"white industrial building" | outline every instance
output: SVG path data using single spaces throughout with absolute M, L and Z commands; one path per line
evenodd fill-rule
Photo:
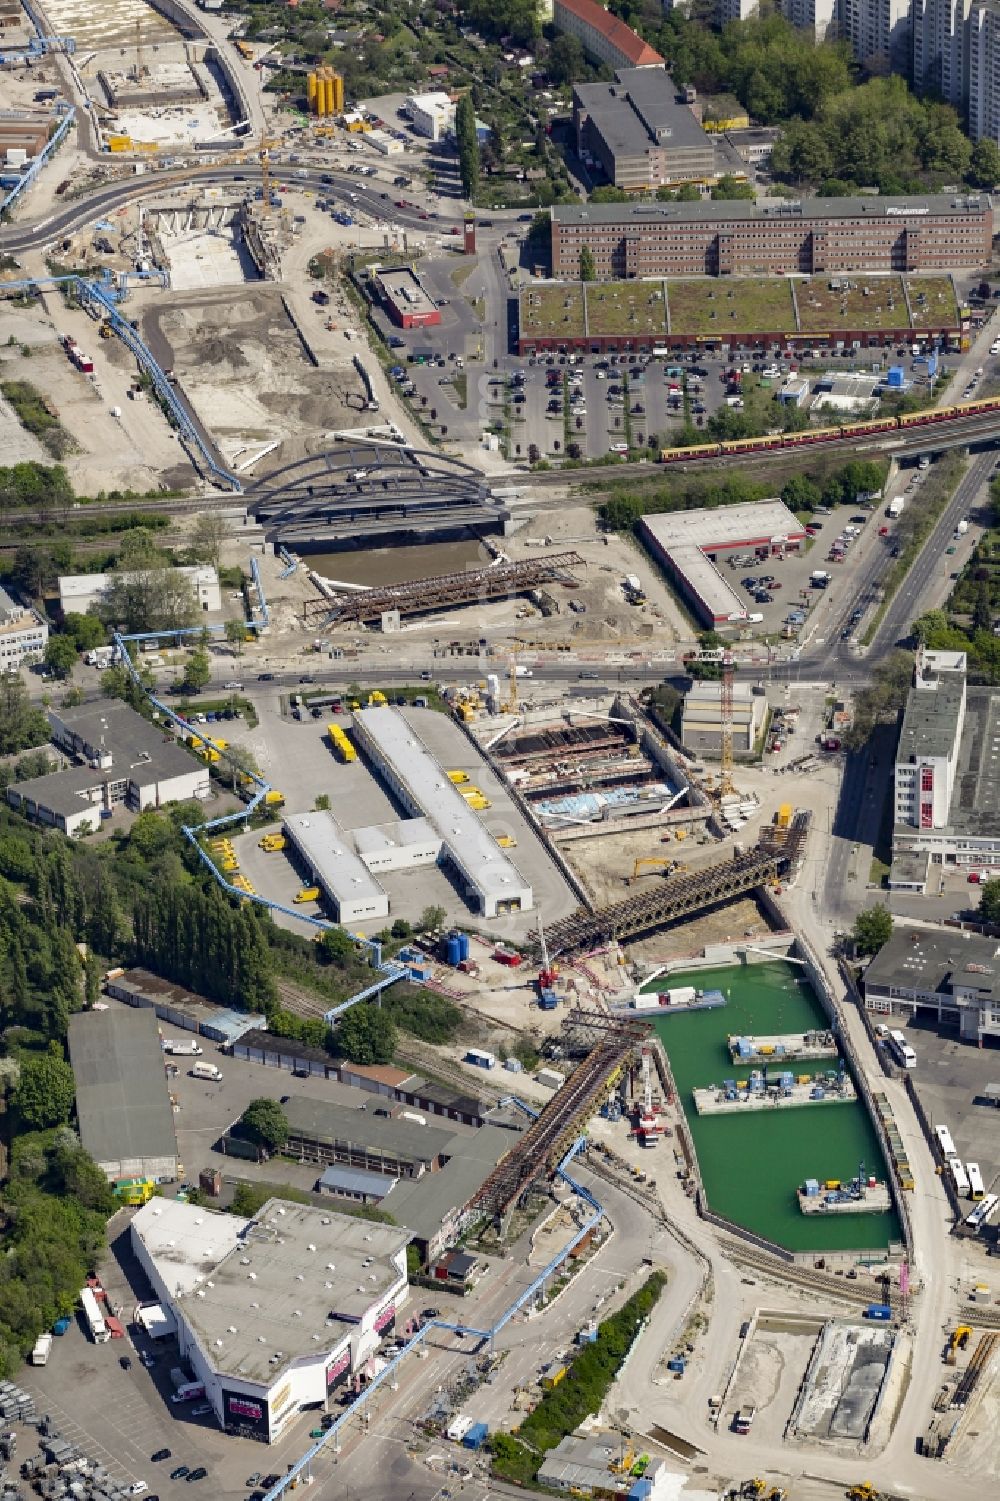
M 425 818 L 416 818 L 389 825 L 368 827 L 352 831 L 357 854 L 369 871 L 392 871 L 436 864 L 440 859 L 443 842 L 442 837 Z
M 101 603 L 108 587 L 110 575 L 105 574 L 84 574 L 58 577 L 58 586 L 60 607 L 64 615 L 73 612 L 84 614 Z M 210 566 L 190 566 L 170 570 L 185 579 L 189 584 L 198 608 L 205 613 L 220 612 L 222 607 L 220 583 L 216 569 Z M 126 579 L 139 575 L 125 575 Z
M 333 909 L 337 921 L 343 923 L 389 916 L 389 899 L 383 888 L 354 849 L 351 836 L 343 831 L 329 810 L 290 815 L 284 821 L 284 831 L 316 884 L 322 888 Z
M 683 744 L 694 752 L 720 752 L 722 732 L 721 697 L 721 682 L 708 680 L 695 683 L 685 696 L 682 716 L 681 737 Z M 737 681 L 733 686 L 732 720 L 733 734 L 733 748 L 735 755 L 752 754 L 764 725 L 767 705 L 765 695 L 753 693 L 751 684 Z
M 425 819 L 442 841 L 438 860 L 458 874 L 470 904 L 486 918 L 529 909 L 533 906 L 532 889 L 507 854 L 498 845 L 420 737 L 413 723 L 395 708 L 384 706 L 356 710 L 353 715 L 355 736 L 360 747 L 414 819 Z M 412 711 L 414 717 L 433 711 Z
M 406 105 L 410 112 L 415 130 L 420 134 L 436 142 L 454 128 L 457 104 L 443 90 L 409 96 L 406 101 Z
M 17 671 L 23 662 L 35 660 L 44 654 L 48 638 L 48 627 L 45 621 L 33 610 L 20 605 L 2 588 L 0 588 L 0 673 Z
M 782 501 L 777 499 L 641 517 L 641 530 L 654 555 L 662 561 L 704 624 L 745 623 L 749 618 L 745 603 L 717 566 L 721 558 L 746 553 L 755 561 L 796 551 L 809 534 Z
M 49 712 L 53 744 L 76 764 L 11 786 L 7 790 L 8 802 L 28 817 L 72 835 L 96 830 L 101 820 L 122 807 L 136 813 L 175 802 L 207 798 L 210 792 L 209 770 L 163 731 L 122 702 L 107 699 L 73 708 Z
M 227 1432 L 273 1443 L 302 1409 L 325 1410 L 346 1383 L 361 1373 L 381 1342 L 393 1333 L 398 1312 L 409 1296 L 406 1263 L 407 1230 L 340 1215 L 333 1210 L 270 1199 L 254 1219 L 214 1214 L 178 1201 L 154 1199 L 137 1212 L 131 1224 L 132 1247 L 162 1306 L 176 1319 L 179 1354 L 203 1389 L 218 1422 Z

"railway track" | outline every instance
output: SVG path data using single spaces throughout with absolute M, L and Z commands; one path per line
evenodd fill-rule
M 828 1273 L 793 1262 L 786 1262 L 755 1247 L 732 1237 L 720 1236 L 720 1247 L 729 1259 L 779 1283 L 793 1285 L 802 1290 L 847 1302 L 861 1309 L 873 1301 L 888 1302 L 893 1309 L 894 1315 L 899 1316 L 902 1310 L 902 1303 L 897 1289 L 892 1289 L 886 1296 L 880 1280 L 859 1272 L 857 1279 L 839 1278 Z
M 279 978 L 276 982 L 276 988 L 283 1004 L 289 1011 L 298 1016 L 309 1019 L 322 1019 L 327 1011 L 336 1003 L 294 985 Z

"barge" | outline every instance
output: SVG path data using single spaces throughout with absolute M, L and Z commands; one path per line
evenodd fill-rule
M 838 1070 L 829 1070 L 813 1075 L 783 1071 L 768 1077 L 766 1070 L 754 1070 L 746 1081 L 724 1080 L 722 1086 L 712 1085 L 693 1089 L 694 1104 L 699 1115 L 708 1115 L 800 1107 L 825 1103 L 852 1103 L 858 1098 L 852 1082 L 842 1065 Z
M 844 1213 L 848 1214 L 889 1212 L 893 1208 L 888 1184 L 878 1182 L 874 1177 L 865 1174 L 863 1163 L 857 1175 L 848 1181 L 807 1179 L 797 1190 L 798 1205 L 803 1214 Z
M 838 1050 L 834 1034 L 828 1030 L 813 1030 L 805 1032 L 764 1036 L 751 1036 L 730 1035 L 726 1040 L 733 1065 L 779 1064 L 792 1061 L 808 1061 L 817 1062 L 838 1057 Z
M 679 987 L 672 990 L 637 992 L 629 1003 L 628 1010 L 642 1013 L 656 1012 L 661 1015 L 724 1007 L 727 1003 L 727 998 L 721 990 L 716 989 L 704 991 L 691 987 Z

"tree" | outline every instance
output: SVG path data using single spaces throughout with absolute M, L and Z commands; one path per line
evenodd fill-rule
M 550 80 L 557 85 L 577 82 L 585 72 L 586 61 L 582 45 L 577 37 L 564 34 L 556 37 L 550 47 L 546 70 Z
M 388 1015 L 374 1003 L 362 1003 L 356 1005 L 344 1014 L 332 1035 L 332 1048 L 335 1054 L 358 1064 L 386 1064 L 392 1062 L 397 1040 L 396 1028 Z
M 23 1126 L 31 1130 L 42 1130 L 68 1121 L 75 1097 L 74 1075 L 72 1069 L 56 1051 L 43 1054 L 26 1056 L 21 1063 L 20 1078 L 14 1094 L 13 1102 Z
M 995 141 L 984 136 L 973 147 L 968 177 L 976 187 L 992 190 L 1000 181 L 1000 148 Z
M 466 93 L 460 98 L 456 111 L 455 130 L 459 159 L 459 167 L 463 196 L 469 200 L 473 199 L 478 188 L 480 169 L 480 155 L 473 101 L 470 94 Z
M 990 924 L 1000 924 L 1000 879 L 995 878 L 986 881 L 980 887 L 979 917 L 984 922 Z
M 321 793 L 316 796 L 314 806 L 317 811 L 326 811 L 330 809 L 331 803 L 329 794 Z
M 98 617 L 89 613 L 70 612 L 65 615 L 63 622 L 63 631 L 74 643 L 80 652 L 87 651 L 106 643 L 107 638 L 105 629 Z
M 417 923 L 417 929 L 424 932 L 436 930 L 442 927 L 446 918 L 446 911 L 443 907 L 436 905 L 431 905 L 424 909 Z
M 755 198 L 755 191 L 753 185 L 746 181 L 738 179 L 730 174 L 725 174 L 711 187 L 711 199 L 716 200 L 751 200 Z
M 859 913 L 855 921 L 853 933 L 856 951 L 859 956 L 875 955 L 891 937 L 893 929 L 893 917 L 884 905 L 878 904 Z
M 58 678 L 65 679 L 70 676 L 78 660 L 78 654 L 75 642 L 67 635 L 55 635 L 50 637 L 45 647 L 44 660 L 46 668 Z
M 342 967 L 352 962 L 356 955 L 355 940 L 341 927 L 331 927 L 324 932 L 317 947 L 325 960 Z
M 596 267 L 593 254 L 589 246 L 585 245 L 581 249 L 579 259 L 579 277 L 582 282 L 593 282 L 596 278 Z
M 97 607 L 100 618 L 108 625 L 121 625 L 127 633 L 189 627 L 197 616 L 197 603 L 190 581 L 171 565 L 170 557 L 157 547 L 150 531 L 144 528 L 136 528 L 124 534 L 120 546 L 118 564 L 109 576 L 104 595 Z
M 246 626 L 242 620 L 227 620 L 225 623 L 224 632 L 226 640 L 236 648 L 236 656 L 241 657 L 246 637 Z
M 252 1100 L 244 1111 L 239 1122 L 241 1136 L 254 1142 L 271 1153 L 278 1151 L 287 1141 L 289 1134 L 289 1125 L 284 1111 L 279 1103 L 272 1099 L 262 1097 Z
M 199 515 L 192 532 L 191 541 L 188 551 L 192 561 L 205 563 L 218 569 L 222 545 L 227 535 L 226 523 L 218 512 L 209 512 Z
M 17 672 L 0 673 L 0 756 L 5 756 L 46 744 L 50 737 L 50 726 L 45 713 L 31 703 L 26 686 Z
M 185 665 L 183 677 L 183 685 L 188 692 L 195 693 L 205 688 L 211 679 L 211 666 L 208 652 L 202 647 L 197 647 L 191 653 Z
M 412 928 L 409 922 L 405 918 L 399 917 L 394 920 L 390 931 L 392 937 L 400 939 L 406 939 L 410 937 L 412 932 Z

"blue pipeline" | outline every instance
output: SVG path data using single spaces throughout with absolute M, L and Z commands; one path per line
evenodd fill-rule
M 575 1236 L 521 1294 L 490 1329 L 485 1330 L 437 1320 L 423 1325 L 402 1349 L 390 1358 L 385 1367 L 364 1389 L 325 1432 L 266 1494 L 263 1501 L 277 1501 L 294 1481 L 310 1470 L 313 1462 L 349 1421 L 361 1411 L 383 1384 L 392 1379 L 403 1359 L 418 1349 L 432 1330 L 442 1330 L 491 1342 L 523 1307 L 534 1298 L 547 1280 L 561 1265 L 603 1216 L 603 1210 L 591 1193 L 569 1176 L 566 1167 L 585 1145 L 585 1138 L 579 1137 L 557 1169 L 557 1173 L 583 1201 L 594 1207 L 594 1211 Z

